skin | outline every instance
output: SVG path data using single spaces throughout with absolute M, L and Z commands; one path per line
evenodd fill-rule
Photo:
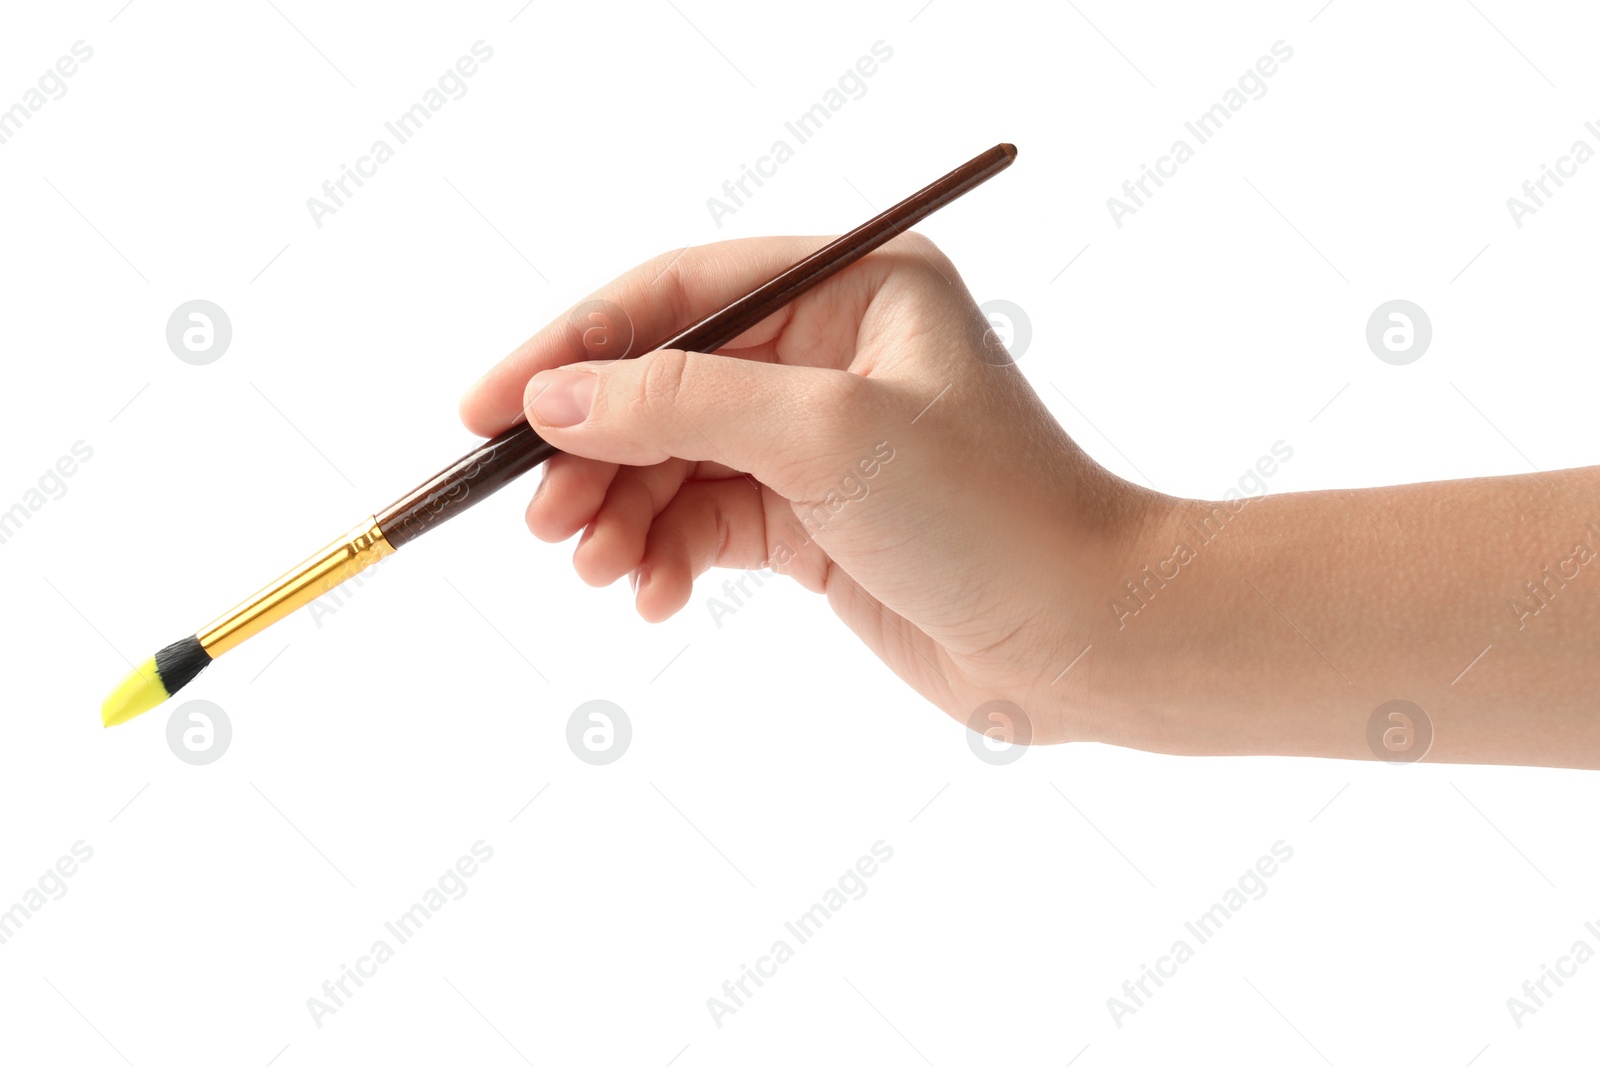
M 573 557 L 579 576 L 597 587 L 630 576 L 640 616 L 659 622 L 687 605 L 695 577 L 712 567 L 771 568 L 826 596 L 838 617 L 910 686 L 953 717 L 1011 742 L 1090 740 L 1171 753 L 1403 758 L 1369 742 L 1368 720 L 1389 700 L 1413 701 L 1426 721 L 1401 724 L 1429 761 L 1600 767 L 1600 558 L 1600 467 L 1517 476 L 1207 502 L 1158 494 L 1106 472 L 1068 437 L 994 339 L 951 262 L 926 238 L 906 233 L 713 354 L 659 351 L 613 360 L 628 323 L 578 334 L 563 315 L 494 366 L 462 399 L 462 419 L 473 432 L 491 436 L 522 416 L 559 449 L 526 513 L 533 534 L 553 543 L 582 532 Z M 663 254 L 593 294 L 625 310 L 634 337 L 664 337 L 716 310 L 826 242 L 794 236 L 729 242 Z M 1140 600 L 1130 599 L 1125 582 L 1143 583 Z

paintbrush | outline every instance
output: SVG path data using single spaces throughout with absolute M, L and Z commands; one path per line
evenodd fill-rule
M 480 445 L 202 630 L 168 645 L 131 672 L 102 704 L 102 722 L 107 727 L 125 722 L 162 703 L 199 675 L 213 660 L 439 524 L 463 512 L 557 452 L 523 420 Z M 663 348 L 712 353 L 787 304 L 1010 165 L 1016 155 L 1015 146 L 1002 143 L 964 163 L 935 182 L 801 260 L 751 292 L 672 337 L 650 347 L 639 347 L 632 355 Z

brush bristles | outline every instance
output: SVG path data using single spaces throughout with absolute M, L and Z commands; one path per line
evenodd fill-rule
M 168 696 L 174 695 L 196 677 L 213 661 L 196 636 L 191 635 L 172 643 L 156 653 L 154 659 L 161 683 Z

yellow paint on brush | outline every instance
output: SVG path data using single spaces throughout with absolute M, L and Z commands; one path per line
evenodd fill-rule
M 120 724 L 151 710 L 170 697 L 158 673 L 155 657 L 152 656 L 129 674 L 105 700 L 102 706 L 102 720 L 104 728 Z

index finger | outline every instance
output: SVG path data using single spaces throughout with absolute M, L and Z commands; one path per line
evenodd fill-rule
M 521 344 L 468 389 L 460 404 L 461 419 L 470 431 L 487 437 L 506 429 L 522 415 L 525 383 L 540 371 L 572 363 L 642 354 L 655 348 L 685 328 L 732 302 L 825 244 L 828 238 L 795 236 L 750 238 L 699 246 L 654 257 L 613 280 Z M 748 346 L 768 339 L 775 316 L 746 331 L 728 347 Z

